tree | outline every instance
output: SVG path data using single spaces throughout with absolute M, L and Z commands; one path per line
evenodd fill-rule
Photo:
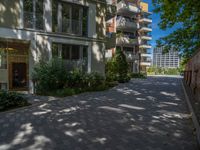
M 152 0 L 155 7 L 154 12 L 156 13 L 160 13 L 161 17 L 161 22 L 159 23 L 159 27 L 164 30 L 171 28 L 177 25 L 178 24 L 182 27 L 180 27 L 176 30 L 167 36 L 163 37 L 160 38 L 157 42 L 157 46 L 167 45 L 166 50 L 170 49 L 172 47 L 181 52 L 184 62 L 187 62 L 188 58 L 190 58 L 195 51 L 200 48 L 200 0 Z
M 126 82 L 128 79 L 128 64 L 126 60 L 126 56 L 125 55 L 121 49 L 117 48 L 116 51 L 114 58 L 115 65 L 115 69 L 118 76 L 118 81 L 121 82 Z

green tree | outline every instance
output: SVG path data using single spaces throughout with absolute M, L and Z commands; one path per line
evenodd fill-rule
M 114 58 L 115 69 L 118 77 L 118 81 L 121 82 L 126 82 L 128 79 L 128 66 L 129 68 L 127 61 L 126 62 L 126 57 L 122 50 L 118 48 L 117 47 L 116 52 Z
M 159 23 L 159 27 L 164 30 L 168 29 L 179 24 L 181 27 L 176 30 L 170 34 L 164 37 L 162 37 L 157 41 L 157 45 L 159 46 L 166 45 L 166 50 L 167 50 L 171 47 L 173 47 L 181 52 L 184 62 L 184 63 L 188 61 L 188 59 L 196 50 L 200 48 L 200 0 L 152 0 L 153 3 L 155 7 L 154 12 L 156 13 L 160 13 L 161 17 L 161 22 Z

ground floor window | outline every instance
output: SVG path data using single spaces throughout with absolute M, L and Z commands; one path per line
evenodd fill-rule
M 52 57 L 54 58 L 59 57 L 57 58 L 62 58 L 64 63 L 65 63 L 66 69 L 69 70 L 79 69 L 87 72 L 88 56 L 88 48 L 87 46 L 77 45 L 63 44 L 57 43 L 53 43 L 52 46 Z

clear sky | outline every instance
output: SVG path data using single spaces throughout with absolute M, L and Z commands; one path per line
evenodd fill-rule
M 168 29 L 164 31 L 159 28 L 158 24 L 160 21 L 160 15 L 158 14 L 153 13 L 152 17 L 151 15 L 152 19 L 152 31 L 153 29 L 152 34 L 152 39 L 153 37 L 152 41 L 149 42 L 152 44 L 152 49 L 154 48 L 156 44 L 156 40 L 160 38 L 161 37 L 165 36 L 169 34 L 176 28 L 178 27 L 171 28 L 173 29 Z M 153 12 L 154 6 L 153 8 L 152 0 L 143 0 L 143 2 L 147 2 L 149 5 L 149 11 L 152 12 Z

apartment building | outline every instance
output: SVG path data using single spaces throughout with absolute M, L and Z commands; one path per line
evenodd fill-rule
M 156 47 L 158 48 L 154 48 L 153 53 L 153 66 L 164 68 L 178 68 L 180 64 L 180 58 L 178 52 L 178 51 L 173 50 L 173 48 L 166 53 L 164 51 L 164 47 Z
M 117 11 L 115 16 L 107 21 L 107 35 L 110 40 L 112 44 L 113 45 L 109 44 L 106 48 L 106 57 L 112 57 L 114 54 L 116 48 L 121 49 L 124 53 L 125 54 L 130 67 L 131 72 L 145 72 L 147 66 L 150 66 L 150 62 L 149 60 L 150 54 L 148 54 L 148 49 L 152 48 L 151 47 L 148 43 L 148 41 L 152 39 L 150 33 L 152 30 L 150 25 L 152 22 L 151 18 L 148 17 L 152 14 L 148 11 L 148 4 L 140 1 L 141 0 L 124 0 L 120 1 L 111 1 L 113 5 L 117 5 Z M 113 42 L 115 37 L 117 42 Z
M 67 69 L 79 68 L 87 72 L 96 71 L 103 74 L 105 70 L 104 65 L 105 39 L 106 31 L 105 15 L 107 6 L 106 1 L 84 0 L 1 0 L 0 3 L 0 89 L 17 90 L 27 90 L 33 93 L 33 83 L 31 79 L 31 75 L 34 65 L 41 60 L 50 60 L 51 58 L 58 57 L 62 58 L 65 64 Z M 16 77 L 19 81 L 20 85 L 16 86 L 15 83 Z
M 152 26 L 151 28 L 152 20 L 150 16 L 153 14 L 150 11 L 149 13 L 148 5 L 147 3 L 141 2 L 140 1 L 141 12 L 139 16 L 139 21 L 140 25 L 139 32 L 139 40 L 140 64 L 140 72 L 146 73 L 147 68 L 151 66 L 151 54 L 150 50 L 152 47 L 149 43 L 152 39 L 151 33 L 152 31 Z

